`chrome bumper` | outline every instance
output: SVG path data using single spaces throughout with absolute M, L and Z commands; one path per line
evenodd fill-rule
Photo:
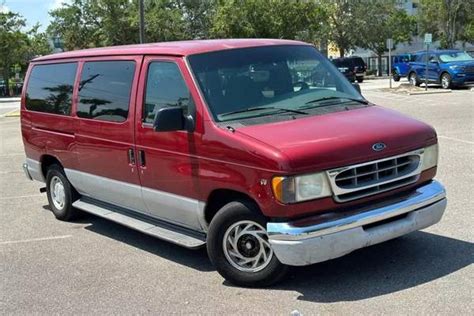
M 23 163 L 22 165 L 23 169 L 24 172 L 26 177 L 28 178 L 26 179 L 32 180 L 33 180 L 33 179 L 28 169 L 28 165 L 27 163 Z
M 411 194 L 400 199 L 373 206 L 355 211 L 329 213 L 291 222 L 271 222 L 267 224 L 267 229 L 270 243 L 278 259 L 284 264 L 298 266 L 307 265 L 339 257 L 358 249 L 398 237 L 408 233 L 428 227 L 440 221 L 447 204 L 445 188 L 438 182 L 434 181 L 417 189 Z M 394 217 L 398 218 L 390 221 Z
M 25 162 L 25 163 L 22 164 L 23 169 L 26 176 L 29 180 L 34 180 L 42 182 L 45 182 L 45 180 L 42 172 L 41 163 L 38 161 L 27 158 Z

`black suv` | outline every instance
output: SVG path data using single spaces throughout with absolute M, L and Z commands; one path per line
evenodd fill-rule
M 333 59 L 333 63 L 339 68 L 347 68 L 355 74 L 356 79 L 359 83 L 363 82 L 365 74 L 367 68 L 365 63 L 361 57 L 356 56 L 352 56 L 350 57 L 346 57 Z

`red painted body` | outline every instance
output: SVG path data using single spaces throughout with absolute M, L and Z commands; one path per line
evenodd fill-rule
M 93 60 L 135 60 L 136 68 L 128 118 L 125 122 L 117 123 L 77 118 L 78 79 L 74 86 L 72 113 L 71 117 L 27 111 L 25 107 L 25 94 L 22 99 L 21 117 L 23 138 L 27 157 L 40 161 L 47 155 L 55 156 L 64 167 L 183 196 L 206 202 L 214 190 L 223 189 L 238 191 L 254 199 L 266 216 L 276 218 L 290 218 L 347 207 L 385 197 L 408 188 L 404 188 L 347 203 L 336 203 L 331 197 L 289 205 L 283 205 L 276 201 L 271 190 L 271 180 L 275 175 L 298 174 L 319 171 L 391 156 L 437 143 L 435 131 L 427 125 L 393 111 L 376 106 L 276 123 L 257 125 L 238 128 L 234 133 L 214 123 L 186 62 L 187 55 L 224 49 L 270 45 L 301 45 L 305 43 L 283 40 L 221 40 L 217 41 L 192 41 L 117 47 L 70 52 L 41 57 L 33 61 L 31 65 L 64 61 L 79 61 L 76 77 L 80 78 L 83 62 Z M 171 60 L 178 64 L 196 105 L 196 129 L 192 134 L 184 131 L 158 133 L 141 122 L 141 118 L 148 63 L 154 60 Z M 129 148 L 146 151 L 147 167 L 128 164 L 127 153 Z M 433 178 L 436 172 L 435 168 L 423 172 L 416 186 Z M 373 151 L 371 145 L 383 140 L 388 149 L 382 153 Z M 260 184 L 262 179 L 267 180 L 267 185 Z

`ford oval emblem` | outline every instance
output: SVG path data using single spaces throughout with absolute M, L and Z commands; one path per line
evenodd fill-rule
M 380 142 L 381 143 L 376 143 L 372 145 L 372 149 L 375 151 L 381 151 L 385 149 L 386 147 L 386 145 L 385 144 Z

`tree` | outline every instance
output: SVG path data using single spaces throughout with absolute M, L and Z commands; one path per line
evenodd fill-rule
M 357 39 L 359 35 L 359 32 L 355 26 L 358 19 L 366 17 L 361 11 L 357 10 L 357 2 L 352 0 L 321 0 L 320 4 L 323 8 L 328 20 L 327 32 L 328 34 L 328 39 L 334 43 L 338 48 L 340 57 L 343 57 L 348 50 L 355 47 L 357 43 Z M 360 12 L 361 16 L 357 16 Z
M 24 61 L 25 51 L 25 47 L 27 46 L 28 36 L 20 30 L 25 26 L 25 20 L 19 15 L 15 13 L 9 12 L 7 13 L 0 13 L 0 68 L 3 68 L 2 73 L 6 88 L 6 94 L 9 95 L 9 82 L 11 67 L 15 64 L 21 63 Z
M 382 55 L 389 50 L 385 43 L 389 37 L 393 40 L 393 45 L 402 42 L 410 42 L 415 22 L 412 17 L 408 16 L 405 10 L 397 8 L 394 0 L 361 0 L 357 2 L 357 16 L 365 15 L 365 19 L 357 19 L 357 23 L 353 26 L 358 30 L 359 35 L 357 39 L 358 46 L 371 50 L 378 56 L 378 74 L 382 75 Z
M 176 7 L 181 11 L 185 25 L 185 33 L 192 39 L 197 39 L 208 38 L 210 34 L 211 22 L 217 6 L 217 0 L 175 0 Z
M 39 32 L 38 30 L 41 24 L 36 24 L 33 28 L 26 33 L 28 37 L 28 41 L 26 49 L 28 50 L 26 56 L 28 61 L 38 56 L 47 55 L 52 51 L 48 38 L 47 34 L 44 32 Z
M 222 0 L 218 2 L 217 9 L 212 19 L 211 37 L 229 38 L 233 37 L 242 38 L 271 38 L 302 39 L 310 41 L 314 41 L 322 28 L 320 24 L 324 16 L 322 9 L 313 1 L 258 0 Z
M 420 27 L 421 33 L 432 33 L 436 39 L 439 39 L 441 48 L 454 48 L 456 41 L 461 40 L 467 42 L 474 42 L 473 28 L 474 22 L 474 16 L 472 12 L 474 11 L 474 2 L 463 0 L 421 0 L 420 5 L 420 11 L 418 20 Z

